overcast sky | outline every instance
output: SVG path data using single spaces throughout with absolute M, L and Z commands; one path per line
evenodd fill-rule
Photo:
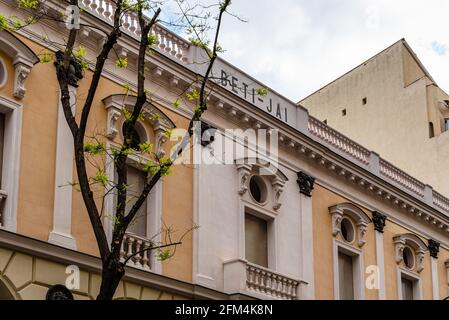
M 222 55 L 225 59 L 275 90 L 296 102 L 348 71 L 402 38 L 406 39 L 426 67 L 443 90 L 449 91 L 449 0 L 428 0 L 424 1 L 410 0 L 239 0 L 233 0 L 231 10 L 249 22 L 243 23 L 231 17 L 226 17 L 220 43 L 227 51 Z

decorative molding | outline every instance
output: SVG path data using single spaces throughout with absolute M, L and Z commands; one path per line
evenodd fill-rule
M 280 177 L 276 177 L 272 180 L 273 200 L 273 208 L 276 212 L 277 211 L 281 208 L 282 205 L 281 200 L 281 196 L 284 190 L 285 181 L 279 178 Z
M 264 163 L 260 160 L 253 158 L 246 158 L 235 161 L 237 167 L 239 178 L 238 176 L 239 181 L 238 192 L 241 197 L 248 191 L 248 185 L 251 175 L 255 174 L 267 177 L 270 181 L 271 185 L 272 201 L 272 209 L 278 212 L 282 205 L 281 197 L 284 190 L 285 184 L 289 179 L 275 166 L 269 162 Z
M 239 195 L 242 196 L 248 191 L 248 187 L 249 179 L 251 175 L 251 172 L 252 166 L 247 164 L 237 164 L 238 175 L 238 179 L 239 183 L 238 190 Z
M 314 188 L 314 186 L 315 178 L 312 177 L 301 171 L 297 173 L 297 178 L 298 176 L 297 182 L 298 184 L 300 189 L 300 193 L 303 194 L 308 197 L 312 197 L 312 192 Z
M 5 52 L 13 61 L 14 66 L 15 70 L 15 74 L 13 94 L 15 98 L 22 99 L 25 95 L 26 91 L 25 82 L 32 68 L 39 60 L 32 50 L 21 41 L 17 38 L 11 33 L 4 30 L 0 32 L 0 46 L 3 52 Z
M 341 222 L 344 216 L 347 216 L 354 220 L 356 225 L 357 239 L 357 245 L 362 248 L 366 243 L 366 237 L 367 227 L 371 220 L 365 212 L 356 206 L 350 203 L 344 203 L 329 207 L 329 211 L 332 216 L 332 232 L 334 237 L 341 233 Z
M 428 247 L 430 254 L 430 256 L 436 259 L 438 259 L 438 255 L 440 248 L 440 243 L 432 239 L 429 239 L 428 242 Z
M 393 239 L 395 246 L 396 263 L 399 264 L 403 261 L 403 252 L 406 245 L 413 249 L 416 257 L 415 266 L 417 272 L 420 273 L 424 270 L 424 260 L 425 252 L 427 251 L 427 247 L 425 243 L 421 239 L 415 235 L 409 233 L 407 234 L 395 235 Z
M 132 109 L 136 102 L 137 97 L 123 94 L 115 94 L 103 99 L 103 102 L 108 113 L 107 118 L 107 137 L 111 140 L 115 139 L 115 138 L 121 129 L 117 127 L 118 121 L 122 113 L 123 108 Z M 148 121 L 154 129 L 156 138 L 155 145 L 157 153 L 164 153 L 161 146 L 168 140 L 165 134 L 166 130 L 175 128 L 175 125 L 168 116 L 167 116 L 160 110 L 151 103 L 147 102 L 142 109 L 144 113 L 144 121 Z
M 379 212 L 375 211 L 372 214 L 372 219 L 374 226 L 375 230 L 381 233 L 385 232 L 384 231 L 384 227 L 386 226 L 386 221 L 387 217 Z
M 24 98 L 26 92 L 25 83 L 26 80 L 31 70 L 31 68 L 30 68 L 25 65 L 21 63 L 15 65 L 15 75 L 14 90 L 13 94 L 16 98 L 20 99 Z

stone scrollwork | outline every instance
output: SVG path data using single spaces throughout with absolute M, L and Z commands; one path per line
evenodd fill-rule
M 249 179 L 251 175 L 251 166 L 247 164 L 238 164 L 237 167 L 239 178 L 238 176 L 239 182 L 239 188 L 238 192 L 240 196 L 242 196 L 248 191 L 248 187 Z
M 120 117 L 121 113 L 121 112 L 115 109 L 112 108 L 108 110 L 108 114 L 107 137 L 112 140 L 115 139 L 115 138 L 118 133 L 119 132 L 117 128 L 116 123 Z
M 363 247 L 366 243 L 366 239 L 367 225 L 368 224 L 363 221 L 359 221 L 357 224 L 358 240 L 358 245 L 359 247 Z
M 271 209 L 276 212 L 279 211 L 282 206 L 282 196 L 285 184 L 289 179 L 278 169 L 272 170 L 269 163 L 262 164 L 255 159 L 244 159 L 240 160 L 236 160 L 236 164 L 238 173 L 238 194 L 243 197 L 248 192 L 250 179 L 254 175 L 259 175 L 265 177 L 267 187 L 270 189 L 271 198 L 270 202 L 262 204 L 265 205 L 270 205 Z
M 280 178 L 276 177 L 275 177 L 272 182 L 273 192 L 274 196 L 273 203 L 273 209 L 276 211 L 280 209 L 282 205 L 281 200 L 281 196 L 284 190 L 285 181 L 282 181 Z
M 168 139 L 166 131 L 175 128 L 175 124 L 161 111 L 153 105 L 149 103 L 146 103 L 143 108 L 144 117 L 144 121 L 148 121 L 154 129 L 155 140 L 155 150 L 158 155 L 164 156 L 165 152 L 162 147 L 163 145 Z M 120 94 L 112 95 L 103 100 L 106 109 L 108 113 L 107 124 L 107 137 L 112 140 L 114 139 L 120 131 L 118 127 L 118 121 L 121 117 L 123 108 L 133 108 L 138 97 Z
M 11 33 L 3 30 L 0 34 L 0 47 L 4 53 L 12 59 L 15 71 L 14 85 L 13 92 L 13 96 L 19 99 L 24 98 L 26 91 L 25 83 L 34 65 L 39 62 L 39 59 L 33 51 Z
M 354 221 L 356 226 L 357 240 L 357 244 L 361 249 L 366 243 L 366 237 L 367 229 L 368 225 L 371 221 L 367 214 L 362 210 L 356 206 L 350 203 L 343 203 L 330 207 L 329 211 L 332 216 L 332 233 L 334 237 L 341 234 L 341 222 L 345 216 L 349 218 Z
M 23 64 L 20 63 L 15 65 L 15 74 L 14 91 L 13 93 L 14 97 L 21 99 L 24 98 L 26 92 L 25 83 L 26 80 L 31 70 L 30 68 Z
M 424 262 L 425 252 L 427 251 L 427 247 L 425 243 L 421 239 L 415 235 L 411 234 L 402 234 L 400 235 L 396 235 L 393 239 L 395 247 L 395 255 L 396 261 L 399 266 L 404 259 L 404 250 L 407 245 L 410 248 L 414 251 L 416 272 L 421 273 L 424 269 Z

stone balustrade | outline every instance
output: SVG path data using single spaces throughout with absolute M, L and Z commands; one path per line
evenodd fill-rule
M 394 181 L 398 183 L 423 198 L 424 194 L 425 184 L 422 183 L 408 174 L 383 159 L 380 159 L 380 171 L 381 175 Z
M 292 300 L 300 299 L 298 296 L 300 281 L 284 275 L 276 271 L 253 264 L 241 259 L 224 262 L 224 280 L 225 278 L 224 289 L 226 293 L 233 294 L 238 293 L 258 298 L 265 299 Z
M 128 260 L 127 265 L 133 267 L 147 271 L 151 270 L 151 250 L 143 250 L 152 246 L 152 242 L 149 240 L 131 233 L 126 233 L 123 240 L 120 255 L 120 261 L 123 262 L 130 257 L 133 256 L 132 258 Z
M 190 45 L 187 41 L 160 25 L 155 25 L 151 31 L 156 34 L 158 40 L 156 46 L 156 48 L 159 52 L 183 63 L 187 62 L 188 58 Z M 115 7 L 115 2 L 110 0 L 81 0 L 80 5 L 83 9 L 107 22 L 112 24 Z M 122 30 L 123 30 L 130 35 L 139 40 L 141 35 L 139 22 L 136 13 L 129 11 L 122 16 Z
M 269 296 L 276 299 L 289 300 L 296 300 L 298 291 L 299 281 L 290 278 L 265 268 L 249 263 L 246 264 L 246 281 L 248 290 Z
M 449 212 L 449 199 L 445 197 L 439 193 L 435 191 L 433 191 L 433 204 L 437 207 L 446 212 Z
M 357 160 L 365 165 L 369 164 L 370 151 L 362 146 L 356 143 L 342 134 L 328 126 L 326 124 L 311 116 L 309 116 L 309 132 L 314 136 L 318 138 L 324 142 L 338 149 L 347 155 Z

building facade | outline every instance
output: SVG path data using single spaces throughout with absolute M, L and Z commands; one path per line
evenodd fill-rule
M 129 229 L 123 248 L 123 258 L 137 251 L 157 233 L 162 223 L 184 230 L 193 222 L 200 227 L 187 237 L 172 258 L 161 263 L 152 255 L 138 255 L 130 261 L 115 298 L 122 299 L 442 299 L 449 294 L 449 199 L 344 135 L 308 114 L 307 110 L 269 89 L 266 96 L 256 96 L 257 89 L 267 87 L 222 59 L 218 59 L 212 72 L 218 78 L 202 120 L 208 124 L 214 137 L 195 150 L 193 165 L 176 165 L 171 176 L 164 178 L 151 193 L 136 223 Z M 0 31 L 0 98 L 2 158 L 0 241 L 0 299 L 44 299 L 54 285 L 64 285 L 73 273 L 79 274 L 79 286 L 70 290 L 76 299 L 94 299 L 98 291 L 100 266 L 97 247 L 81 195 L 67 183 L 76 179 L 71 138 L 61 110 L 58 85 L 53 64 L 40 64 L 37 56 L 45 50 L 56 52 L 59 48 L 42 39 L 43 33 L 55 43 L 62 42 L 68 31 L 55 22 L 43 21 L 15 32 Z M 152 142 L 158 150 L 168 153 L 176 142 L 166 138 L 163 133 L 168 129 L 187 128 L 194 107 L 185 102 L 178 109 L 172 104 L 204 70 L 200 49 L 160 26 L 153 28 L 159 40 L 154 53 L 147 58 L 146 86 L 154 97 L 145 107 L 147 117 L 138 124 L 138 139 Z M 88 132 L 105 132 L 108 145 L 118 144 L 122 138 L 123 108 L 132 108 L 135 97 L 123 94 L 124 85 L 134 90 L 139 32 L 135 17 L 130 13 L 124 17 L 123 34 L 115 50 L 130 62 L 126 69 L 117 69 L 114 60 L 108 61 L 96 94 Z M 92 64 L 105 35 L 98 31 L 109 29 L 113 1 L 83 1 L 83 23 L 94 27 L 81 29 L 78 44 L 86 49 L 87 58 Z M 88 69 L 76 87 L 71 88 L 77 118 L 93 73 Z M 114 198 L 108 194 L 104 201 L 103 223 L 107 234 L 111 235 Z M 136 188 L 145 182 L 137 164 L 142 158 L 131 157 L 129 174 Z M 261 141 L 250 136 L 260 132 L 268 133 L 265 141 L 270 152 L 261 157 L 256 149 Z M 0 12 L 19 14 L 15 1 L 1 0 Z M 66 3 L 62 1 L 47 1 L 52 10 L 64 13 Z M 230 157 L 224 148 L 232 140 L 237 150 Z M 105 159 L 108 176 L 114 176 L 114 166 Z M 106 190 L 99 188 L 94 191 L 101 199 Z
M 377 152 L 388 161 L 404 170 L 421 181 L 432 186 L 445 196 L 449 196 L 449 185 L 446 178 L 448 171 L 448 140 L 449 96 L 440 88 L 413 51 L 406 41 L 402 39 L 375 56 L 301 101 L 300 104 L 307 108 L 311 114 L 364 146 Z

